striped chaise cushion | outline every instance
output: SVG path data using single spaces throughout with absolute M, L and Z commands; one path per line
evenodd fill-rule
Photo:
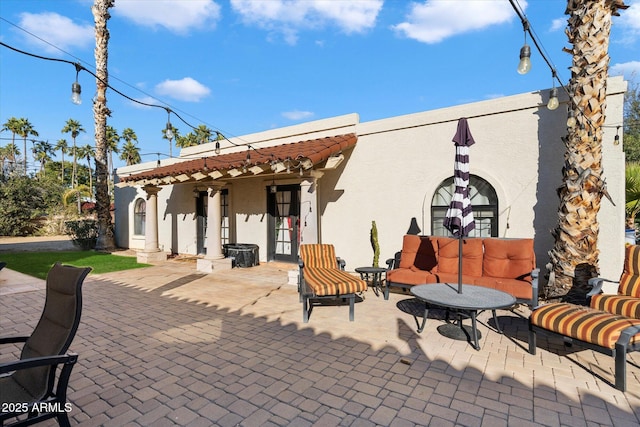
M 327 244 L 306 244 L 300 246 L 300 256 L 304 264 L 304 279 L 306 283 L 313 291 L 316 296 L 323 296 L 342 295 L 365 291 L 368 288 L 366 282 L 359 278 L 339 269 L 337 265 L 337 262 L 333 245 Z
M 530 317 L 531 324 L 556 333 L 603 347 L 613 349 L 622 331 L 631 326 L 640 326 L 640 320 L 612 314 L 587 307 L 566 303 L 550 303 L 539 307 L 533 311 Z M 631 343 L 640 342 L 640 332 L 631 339 Z
M 304 279 L 307 284 L 313 291 L 316 296 L 321 296 L 342 295 L 365 291 L 368 286 L 365 281 L 337 268 L 332 269 L 326 268 L 310 268 L 304 267 Z
M 623 272 L 620 278 L 617 295 L 598 294 L 591 297 L 590 306 L 596 309 L 637 319 L 640 319 L 640 246 L 634 245 L 629 245 L 626 248 Z

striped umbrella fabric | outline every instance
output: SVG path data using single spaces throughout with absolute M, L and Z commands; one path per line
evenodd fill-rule
M 460 118 L 458 122 L 457 131 L 453 139 L 456 148 L 456 152 L 454 166 L 454 180 L 455 190 L 444 220 L 444 227 L 459 239 L 459 267 L 458 272 L 459 278 L 458 282 L 460 294 L 462 290 L 462 239 L 467 236 L 475 228 L 475 224 L 469 194 L 469 182 L 470 178 L 469 165 L 469 158 L 470 148 L 475 142 L 468 126 L 467 118 Z

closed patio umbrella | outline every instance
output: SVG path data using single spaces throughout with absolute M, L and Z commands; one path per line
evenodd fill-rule
M 469 168 L 469 158 L 470 146 L 475 143 L 468 126 L 466 118 L 459 118 L 457 131 L 453 138 L 456 148 L 456 152 L 454 166 L 454 180 L 455 190 L 443 223 L 444 227 L 459 239 L 458 289 L 458 293 L 462 293 L 462 250 L 463 238 L 468 236 L 471 231 L 475 228 L 475 224 L 469 194 L 469 181 L 470 177 Z

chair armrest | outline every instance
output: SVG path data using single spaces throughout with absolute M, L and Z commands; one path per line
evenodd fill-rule
M 48 356 L 26 359 L 2 363 L 0 365 L 0 374 L 4 374 L 15 371 L 37 367 L 46 366 L 51 366 L 61 364 L 73 364 L 77 361 L 78 355 L 73 353 L 62 355 Z
M 399 267 L 400 259 L 401 255 L 401 251 L 399 251 L 394 254 L 394 258 L 390 258 L 385 261 L 387 265 L 387 270 L 391 270 Z
M 27 336 L 13 336 L 9 337 L 1 337 L 0 340 L 0 345 L 2 344 L 19 343 L 23 342 L 22 343 L 26 342 L 29 337 Z
M 586 296 L 589 298 L 594 295 L 602 293 L 602 288 L 604 284 L 604 282 L 615 283 L 619 283 L 618 281 L 614 281 L 603 278 L 595 277 L 597 278 L 593 278 L 589 279 L 588 284 L 591 288 L 591 291 L 588 292 Z
M 300 269 L 304 268 L 304 261 L 301 259 L 298 260 L 298 265 Z
M 336 258 L 337 262 L 337 265 L 340 270 L 344 270 L 346 265 L 346 261 L 343 259 L 339 257 Z

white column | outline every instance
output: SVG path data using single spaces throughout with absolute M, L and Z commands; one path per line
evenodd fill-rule
M 154 186 L 146 186 L 142 188 L 147 194 L 147 199 L 145 217 L 145 252 L 159 252 L 160 250 L 158 244 L 158 211 L 157 194 L 160 190 L 160 187 Z
M 207 211 L 207 228 L 206 233 L 207 245 L 205 259 L 222 259 L 224 256 L 222 252 L 221 227 L 222 220 L 221 207 L 221 190 L 222 186 L 217 185 L 213 185 L 208 188 L 208 195 L 209 197 Z
M 315 171 L 311 171 L 310 175 L 304 177 L 301 183 L 300 213 L 301 229 L 301 244 L 310 244 L 319 242 L 318 205 L 318 181 L 323 176 L 323 172 Z
M 148 185 L 143 188 L 147 195 L 147 199 L 145 217 L 145 247 L 143 251 L 137 253 L 137 261 L 141 263 L 151 263 L 165 261 L 167 257 L 165 253 L 160 250 L 158 242 L 158 208 L 157 195 L 161 188 L 157 186 Z

